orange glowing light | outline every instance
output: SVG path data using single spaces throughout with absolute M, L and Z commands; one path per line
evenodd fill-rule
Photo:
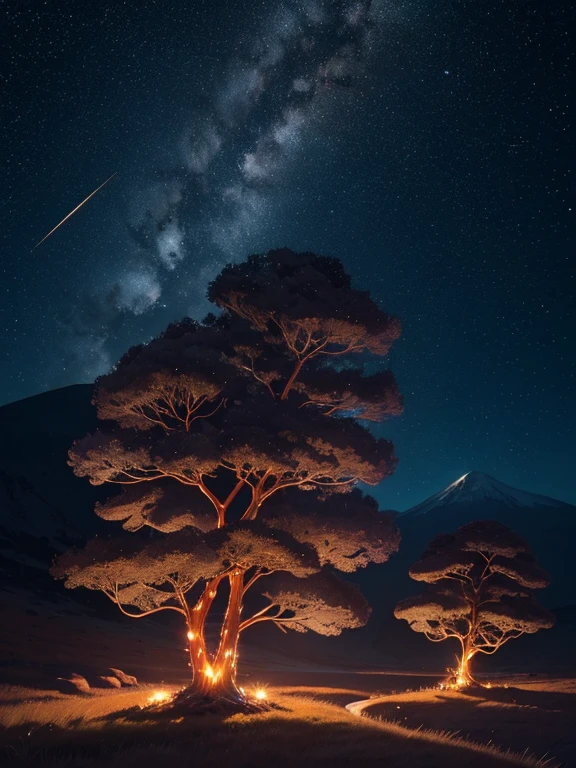
M 195 635 L 194 632 L 190 631 L 188 631 L 187 634 L 187 638 L 190 642 L 191 641 L 195 639 Z
M 156 704 L 161 703 L 168 700 L 171 696 L 169 692 L 163 691 L 155 691 L 148 699 L 148 704 Z
M 204 668 L 204 674 L 214 683 L 220 678 L 222 670 L 218 669 L 214 669 L 210 664 L 206 664 Z
M 261 701 L 265 701 L 267 698 L 267 693 L 265 689 L 263 688 L 259 688 L 254 691 L 254 696 L 257 700 Z

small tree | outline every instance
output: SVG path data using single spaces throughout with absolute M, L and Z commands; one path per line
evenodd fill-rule
M 224 311 L 198 324 L 188 319 L 173 325 L 151 343 L 130 349 L 110 374 L 98 379 L 94 399 L 103 428 L 77 442 L 69 453 L 74 472 L 96 484 L 119 484 L 123 491 L 95 508 L 98 515 L 135 534 L 133 547 L 97 540 L 82 551 L 61 556 L 52 571 L 68 585 L 102 590 L 126 614 L 141 617 L 164 609 L 179 612 L 186 621 L 192 674 L 191 694 L 245 701 L 235 684 L 238 637 L 243 630 L 267 620 L 281 628 L 334 634 L 365 623 L 369 610 L 359 592 L 335 576 L 333 570 L 353 571 L 369 562 L 384 562 L 398 547 L 399 535 L 391 516 L 378 512 L 375 502 L 352 489 L 359 482 L 375 485 L 392 472 L 396 462 L 391 442 L 376 439 L 359 419 L 380 420 L 401 411 L 401 398 L 391 373 L 363 374 L 364 357 L 383 356 L 399 332 L 398 322 L 381 311 L 367 294 L 354 290 L 339 261 L 283 249 L 226 268 L 209 288 L 209 297 Z M 204 626 L 218 592 L 228 601 L 217 648 L 208 648 Z M 266 576 L 266 588 L 253 612 L 246 615 L 245 597 Z M 144 525 L 159 532 L 152 542 L 137 535 Z
M 414 631 L 421 632 L 433 643 L 456 637 L 460 644 L 456 677 L 457 685 L 469 685 L 473 680 L 470 670 L 472 660 L 478 653 L 492 655 L 508 641 L 526 633 L 530 633 L 553 626 L 555 616 L 538 604 L 533 595 L 534 590 L 548 585 L 549 577 L 536 563 L 525 541 L 504 525 L 493 521 L 477 521 L 459 528 L 454 535 L 441 535 L 434 539 L 420 560 L 411 567 L 409 573 L 414 580 L 427 582 L 430 586 L 421 595 L 403 600 L 396 606 L 395 617 L 406 620 Z

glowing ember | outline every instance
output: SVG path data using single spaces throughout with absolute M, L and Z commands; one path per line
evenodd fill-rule
M 257 700 L 261 701 L 265 701 L 267 698 L 267 693 L 265 689 L 263 688 L 259 688 L 254 691 L 254 696 Z
M 170 693 L 163 691 L 155 691 L 148 699 L 148 704 L 157 704 L 166 701 L 171 697 Z

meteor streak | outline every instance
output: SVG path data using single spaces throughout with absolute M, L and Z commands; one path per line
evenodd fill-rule
M 69 213 L 43 238 L 38 242 L 34 248 L 37 248 L 41 244 L 57 230 L 61 226 L 89 200 L 101 189 L 113 178 L 118 174 L 115 172 L 95 190 L 89 195 L 77 206 Z

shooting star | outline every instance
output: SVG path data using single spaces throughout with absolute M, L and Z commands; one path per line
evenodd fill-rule
M 41 244 L 49 237 L 72 216 L 87 202 L 98 192 L 113 178 L 117 175 L 117 171 L 104 182 L 95 190 L 89 195 L 52 229 L 42 240 L 38 242 L 34 248 L 37 248 Z

